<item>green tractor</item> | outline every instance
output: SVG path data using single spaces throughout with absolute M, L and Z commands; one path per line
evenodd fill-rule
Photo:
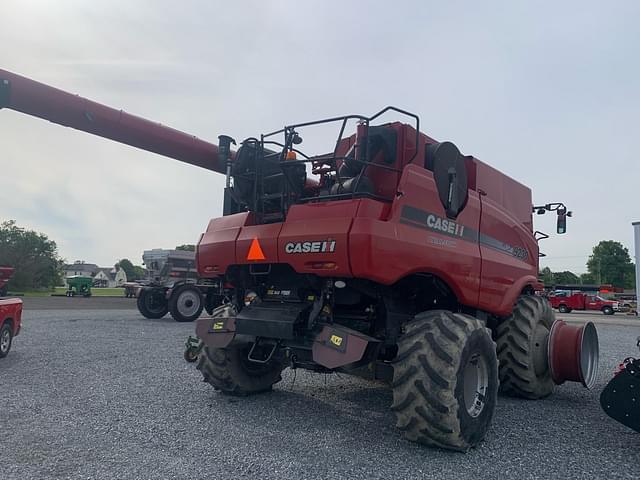
M 78 295 L 82 295 L 84 297 L 89 297 L 92 295 L 91 290 L 93 279 L 94 278 L 78 275 L 66 277 L 68 288 L 66 292 L 66 296 L 71 297 Z

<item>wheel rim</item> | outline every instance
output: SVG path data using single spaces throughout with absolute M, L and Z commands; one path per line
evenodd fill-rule
M 0 337 L 0 352 L 5 353 L 8 351 L 10 343 L 11 337 L 10 332 L 7 328 L 1 332 Z
M 180 294 L 177 300 L 177 308 L 181 315 L 186 317 L 190 317 L 196 314 L 200 306 L 201 299 L 198 293 L 191 290 L 186 290 Z
M 537 377 L 543 377 L 548 371 L 549 365 L 547 360 L 549 329 L 541 323 L 537 323 L 533 336 L 533 341 L 532 345 L 533 351 L 533 355 L 534 371 Z
M 478 353 L 470 357 L 464 369 L 464 401 L 467 412 L 472 418 L 478 417 L 484 409 L 485 405 L 485 398 L 489 382 L 488 367 L 485 358 Z
M 160 294 L 151 293 L 146 296 L 145 301 L 146 306 L 149 311 L 153 313 L 158 313 L 162 312 L 164 308 L 164 304 L 163 299 Z

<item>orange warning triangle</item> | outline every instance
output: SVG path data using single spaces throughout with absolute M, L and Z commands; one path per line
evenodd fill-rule
M 247 256 L 247 260 L 265 260 L 266 258 L 262 250 L 259 242 L 257 238 L 254 238 L 249 249 Z

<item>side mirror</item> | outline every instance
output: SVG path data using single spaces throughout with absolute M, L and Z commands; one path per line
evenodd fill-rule
M 557 232 L 558 234 L 562 234 L 566 233 L 566 231 L 567 215 L 566 210 L 558 210 L 557 213 Z

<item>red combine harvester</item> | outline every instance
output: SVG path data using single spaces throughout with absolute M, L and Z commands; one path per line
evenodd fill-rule
M 211 220 L 197 247 L 197 273 L 212 284 L 202 289 L 213 316 L 197 320 L 197 338 L 185 352 L 188 359 L 195 360 L 206 382 L 226 394 L 246 395 L 270 390 L 286 367 L 325 372 L 339 371 L 390 382 L 397 425 L 411 441 L 464 451 L 483 440 L 493 417 L 499 387 L 504 393 L 535 400 L 550 395 L 555 385 L 570 380 L 592 387 L 598 366 L 598 339 L 593 323 L 578 328 L 556 320 L 549 302 L 536 295 L 539 251 L 533 228 L 531 190 L 475 158 L 462 155 L 452 142 L 440 143 L 420 132 L 418 116 L 390 106 L 372 116 L 351 115 L 288 126 L 280 130 L 244 140 L 236 152 L 231 151 L 232 137 L 220 136 L 219 147 L 157 124 L 0 70 L 0 105 L 227 175 L 222 217 Z M 333 123 L 338 134 L 332 151 L 315 154 L 302 151 L 303 134 Z M 549 204 L 535 209 L 558 211 L 558 233 L 564 233 L 567 213 L 563 204 Z M 380 123 L 382 115 L 408 118 L 410 123 Z M 349 127 L 356 133 L 344 136 Z
M 0 297 L 6 296 L 8 292 L 8 283 L 15 271 L 15 269 L 10 267 L 0 267 Z

